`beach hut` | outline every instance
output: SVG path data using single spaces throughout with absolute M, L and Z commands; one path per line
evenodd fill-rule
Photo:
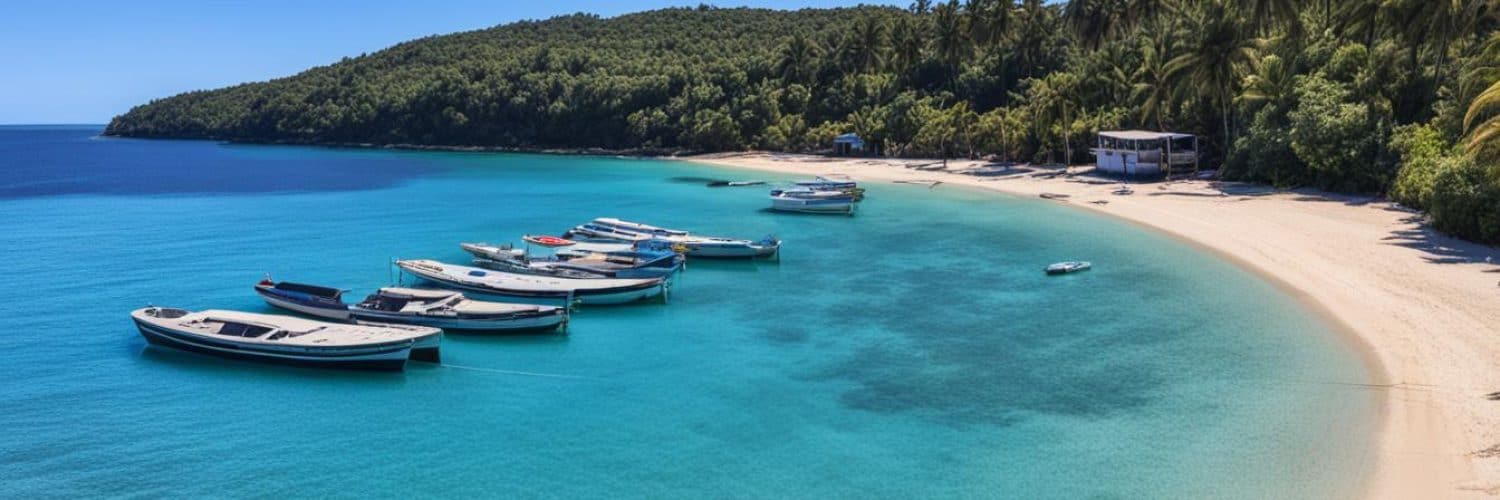
M 834 138 L 833 143 L 833 150 L 835 155 L 846 156 L 863 155 L 865 151 L 865 142 L 855 133 L 845 133 Z
M 1196 171 L 1198 167 L 1198 141 L 1196 135 L 1167 132 L 1128 130 L 1124 131 L 1100 131 L 1098 138 L 1098 143 L 1095 149 L 1096 167 L 1100 172 L 1132 176 L 1157 176 L 1190 170 Z

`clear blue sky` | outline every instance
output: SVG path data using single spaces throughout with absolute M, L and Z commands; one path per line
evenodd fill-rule
M 331 63 L 342 57 L 379 50 L 399 42 L 422 36 L 483 28 L 524 19 L 536 19 L 577 12 L 591 12 L 606 16 L 670 6 L 692 6 L 700 2 L 661 0 L 462 0 L 419 2 L 414 0 L 264 0 L 260 1 L 190 0 L 130 1 L 0 0 L 0 124 L 35 123 L 103 123 L 138 103 L 183 92 L 290 75 L 308 67 Z M 778 8 L 820 7 L 903 2 L 827 0 L 739 0 L 707 3 L 722 6 L 747 6 Z

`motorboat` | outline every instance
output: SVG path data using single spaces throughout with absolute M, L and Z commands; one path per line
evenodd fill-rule
M 395 265 L 408 274 L 445 287 L 462 291 L 471 296 L 485 296 L 570 302 L 576 300 L 582 303 L 599 305 L 620 304 L 656 297 L 664 298 L 669 285 L 666 278 L 571 278 L 525 274 L 423 260 L 396 260 Z
M 270 305 L 295 312 L 327 319 L 345 321 L 350 319 L 349 309 L 342 299 L 342 290 L 334 288 L 291 282 L 275 282 L 268 276 L 254 286 L 255 291 Z
M 1091 263 L 1084 261 L 1068 261 L 1051 264 L 1045 270 L 1048 275 L 1056 275 L 1072 273 L 1087 270 L 1091 268 Z
M 269 305 L 304 314 L 332 320 L 384 322 L 436 327 L 446 330 L 472 330 L 495 331 L 555 328 L 567 321 L 568 313 L 566 307 L 545 306 L 472 300 L 455 291 L 437 289 L 381 288 L 357 304 L 350 305 L 341 301 L 341 291 L 333 288 L 289 282 L 274 282 L 268 277 L 254 287 Z
M 133 311 L 130 315 L 143 337 L 151 344 L 228 358 L 265 362 L 336 368 L 390 370 L 402 370 L 409 359 L 437 362 L 440 358 L 441 330 L 429 327 L 398 325 L 367 325 L 326 322 L 288 316 L 221 310 L 188 311 L 183 309 L 151 306 Z
M 524 250 L 507 245 L 499 246 L 482 243 L 461 243 L 461 248 L 476 256 L 474 264 L 480 267 L 510 272 L 576 278 L 640 278 L 671 277 L 682 268 L 684 257 L 673 249 L 671 244 L 662 240 L 645 240 L 629 244 L 604 244 L 573 251 L 574 241 L 550 236 L 528 236 L 522 238 L 528 243 Z M 553 250 L 550 255 L 544 252 L 540 256 L 532 251 L 532 244 Z
M 569 316 L 567 307 L 493 302 L 473 300 L 459 292 L 447 290 L 391 287 L 381 288 L 360 302 L 349 307 L 350 314 L 356 321 L 409 324 L 438 328 L 448 331 L 500 331 L 551 330 L 567 324 Z
M 854 210 L 855 196 L 839 191 L 821 191 L 803 187 L 795 187 L 784 189 L 775 189 L 770 192 L 771 206 L 772 210 L 794 212 L 829 214 L 852 214 Z
M 776 256 L 782 243 L 772 235 L 757 241 L 695 235 L 683 230 L 670 229 L 611 218 L 599 218 L 569 230 L 564 236 L 570 239 L 588 241 L 638 242 L 655 239 L 664 240 L 690 257 L 709 258 L 751 258 Z

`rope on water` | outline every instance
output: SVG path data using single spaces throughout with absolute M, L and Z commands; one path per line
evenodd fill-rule
M 519 371 L 449 364 L 445 362 L 439 366 L 447 368 L 490 373 L 547 378 L 581 380 L 597 380 L 593 377 L 574 375 Z

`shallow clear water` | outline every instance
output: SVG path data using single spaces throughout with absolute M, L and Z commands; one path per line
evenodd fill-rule
M 1356 494 L 1366 472 L 1375 396 L 1344 384 L 1364 382 L 1368 375 L 1349 348 L 1301 305 L 1255 276 L 1167 237 L 1052 203 L 939 187 L 872 185 L 857 217 L 769 214 L 763 188 L 707 188 L 695 177 L 785 179 L 772 175 L 669 162 L 589 157 L 373 151 L 92 138 L 96 129 L 3 127 L 0 132 L 0 218 L 3 228 L 0 316 L 0 480 L 10 496 L 347 496 L 435 494 L 454 496 L 717 498 L 747 497 L 1322 498 Z M 354 289 L 354 297 L 390 282 L 391 257 L 466 261 L 459 240 L 514 240 L 524 233 L 555 233 L 594 216 L 617 216 L 703 232 L 756 238 L 772 232 L 788 242 L 779 262 L 691 262 L 666 304 L 587 308 L 576 314 L 571 336 L 448 336 L 442 366 L 414 363 L 400 374 L 323 371 L 223 361 L 146 346 L 128 320 L 129 310 L 148 304 L 269 311 L 250 290 L 262 275 Z M 1056 279 L 1042 275 L 1046 263 L 1070 259 L 1092 260 L 1095 270 Z

